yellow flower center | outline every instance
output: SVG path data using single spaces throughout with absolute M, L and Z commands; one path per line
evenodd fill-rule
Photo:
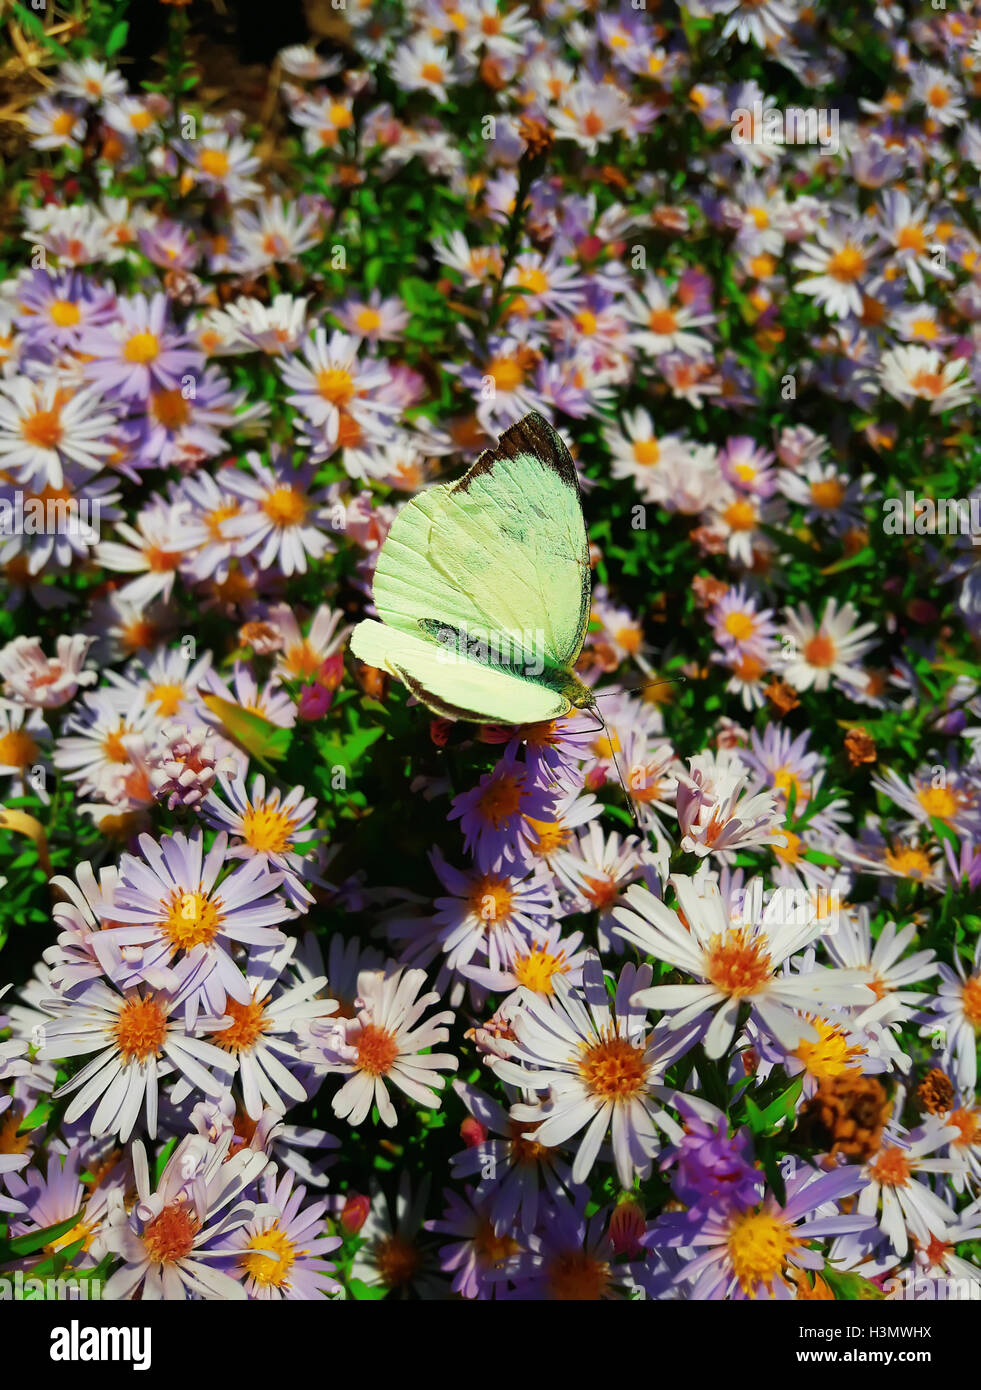
M 81 318 L 81 312 L 77 303 L 66 300 L 55 300 L 50 307 L 50 317 L 55 324 L 60 327 L 68 327 L 77 325 Z
M 275 805 L 266 804 L 247 809 L 242 818 L 242 835 L 248 845 L 256 851 L 268 853 L 285 853 L 291 846 L 292 836 L 297 824 L 296 818 L 290 816 Z
M 155 703 L 161 715 L 166 718 L 174 717 L 185 696 L 184 688 L 180 685 L 167 683 L 161 683 L 154 686 L 147 694 L 147 704 Z
M 757 521 L 756 509 L 753 503 L 747 499 L 738 499 L 729 505 L 723 514 L 726 522 L 733 531 L 745 531 L 753 529 Z
M 306 516 L 309 505 L 303 494 L 288 484 L 283 484 L 270 491 L 261 503 L 261 508 L 277 527 L 288 527 L 300 524 Z
M 858 247 L 848 243 L 831 257 L 828 264 L 828 272 L 833 278 L 842 283 L 853 283 L 860 278 L 866 267 L 866 261 L 865 257 Z
M 141 331 L 131 336 L 124 346 L 123 355 L 127 361 L 138 364 L 144 364 L 154 361 L 160 353 L 160 344 L 156 335 L 148 331 Z
M 949 822 L 957 813 L 960 808 L 958 798 L 953 791 L 943 787 L 920 787 L 917 791 L 917 798 L 928 815 Z
M 728 614 L 724 622 L 725 631 L 736 640 L 743 641 L 751 637 L 755 631 L 755 619 L 748 613 L 735 611 Z
M 863 1054 L 864 1049 L 856 1045 L 850 1046 L 842 1028 L 819 1018 L 809 1019 L 820 1036 L 815 1040 L 802 1039 L 793 1053 L 801 1061 L 809 1075 L 817 1079 L 838 1077 L 844 1074 L 860 1075 L 860 1068 L 851 1064 Z
M 896 845 L 885 851 L 885 863 L 895 872 L 906 877 L 920 878 L 929 876 L 931 869 L 929 857 L 925 852 L 915 847 L 905 847 L 901 845 Z
M 488 374 L 493 378 L 496 388 L 503 391 L 513 391 L 524 382 L 524 372 L 519 363 L 511 357 L 494 358 L 488 369 Z
M 775 1214 L 762 1210 L 745 1212 L 734 1218 L 726 1241 L 734 1273 L 744 1293 L 753 1297 L 761 1284 L 772 1294 L 772 1283 L 782 1271 L 788 1256 L 798 1243 L 788 1222 Z
M 652 466 L 658 464 L 660 452 L 658 441 L 654 437 L 644 440 L 634 440 L 633 445 L 633 452 L 635 461 L 642 466 Z
M 381 317 L 378 311 L 370 307 L 363 307 L 356 315 L 355 321 L 359 330 L 366 334 L 376 331 L 381 325 Z
M 210 898 L 200 890 L 190 891 L 174 888 L 166 899 L 159 900 L 163 915 L 160 922 L 161 929 L 170 941 L 174 951 L 181 949 L 188 950 L 199 944 L 210 945 L 219 931 L 224 919 L 223 906 L 221 897 Z
M 224 178 L 228 174 L 230 167 L 230 161 L 228 156 L 224 151 L 206 148 L 200 154 L 200 166 L 203 171 L 212 177 L 218 179 Z
M 316 376 L 318 393 L 326 400 L 336 406 L 347 404 L 355 396 L 355 385 L 350 373 L 342 368 L 329 368 L 318 371 Z
M 533 853 L 542 857 L 547 857 L 563 847 L 568 843 L 571 832 L 558 821 L 541 821 L 528 817 L 526 822 L 536 838 L 531 847 Z
M 261 1286 L 273 1286 L 279 1288 L 288 1283 L 288 1275 L 291 1267 L 305 1251 L 297 1251 L 293 1243 L 281 1229 L 278 1222 L 274 1222 L 270 1227 L 260 1233 L 250 1237 L 247 1246 L 248 1253 L 241 1255 L 242 1268 Z
M 533 948 L 528 954 L 516 956 L 512 970 L 519 984 L 536 993 L 548 996 L 554 993 L 553 978 L 556 974 L 566 974 L 569 968 L 563 950 L 554 955 L 543 948 Z

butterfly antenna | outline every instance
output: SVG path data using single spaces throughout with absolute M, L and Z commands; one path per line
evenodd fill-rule
M 594 704 L 593 708 L 603 727 L 610 749 L 611 757 L 626 800 L 627 806 L 636 829 L 641 838 L 642 842 L 646 843 L 647 833 L 642 826 L 637 815 L 635 805 L 624 780 L 618 761 L 612 734 L 600 710 Z
M 687 678 L 683 675 L 671 678 L 665 678 L 645 683 L 636 687 L 620 688 L 594 693 L 594 699 L 605 698 L 609 696 L 631 693 L 671 683 L 685 683 Z

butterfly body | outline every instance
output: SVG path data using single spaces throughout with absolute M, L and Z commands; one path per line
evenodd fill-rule
M 372 591 L 380 621 L 364 620 L 352 633 L 351 650 L 360 660 L 390 672 L 434 712 L 445 718 L 517 724 L 549 720 L 594 704 L 592 692 L 572 671 L 583 645 L 590 609 L 590 574 L 587 538 L 574 462 L 558 434 L 540 415 L 532 413 L 503 433 L 496 449 L 485 451 L 461 480 L 429 489 L 402 507 L 380 552 Z

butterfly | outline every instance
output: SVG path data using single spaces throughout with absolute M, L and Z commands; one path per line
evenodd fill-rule
M 350 645 L 355 657 L 400 679 L 419 700 L 443 718 L 521 725 L 551 720 L 595 705 L 594 693 L 574 673 L 589 621 L 591 589 L 588 543 L 575 464 L 560 436 L 540 414 L 532 412 L 503 432 L 496 448 L 485 451 L 459 481 L 430 488 L 401 508 L 381 549 L 374 576 L 373 599 L 380 621 L 366 620 L 355 626 Z

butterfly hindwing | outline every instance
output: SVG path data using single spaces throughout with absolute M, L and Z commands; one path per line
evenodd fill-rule
M 433 711 L 447 718 L 485 722 L 534 723 L 558 717 L 570 711 L 570 701 L 551 689 L 505 670 L 469 659 L 454 649 L 448 650 L 430 638 L 399 631 L 378 622 L 364 621 L 356 627 L 351 640 L 351 651 L 360 660 L 396 676 Z

